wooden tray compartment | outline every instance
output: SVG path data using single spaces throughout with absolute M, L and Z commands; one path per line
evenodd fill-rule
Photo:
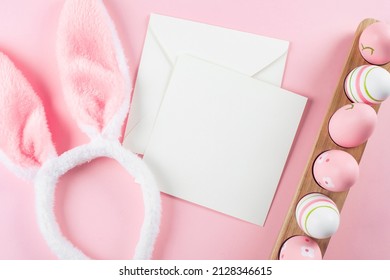
M 344 203 L 347 196 L 348 192 L 337 193 L 328 191 L 320 187 L 315 181 L 312 172 L 312 166 L 317 156 L 327 150 L 334 149 L 343 150 L 351 154 L 359 164 L 364 151 L 366 143 L 354 148 L 343 148 L 335 144 L 330 137 L 328 131 L 328 123 L 333 113 L 343 106 L 351 103 L 344 92 L 344 81 L 349 72 L 355 68 L 362 65 L 369 64 L 361 55 L 359 49 L 359 39 L 362 32 L 366 27 L 377 21 L 374 19 L 365 19 L 359 25 L 356 31 L 352 47 L 331 102 L 318 136 L 309 160 L 287 214 L 285 220 L 271 254 L 271 259 L 278 259 L 280 249 L 285 240 L 296 235 L 305 235 L 298 225 L 295 218 L 295 208 L 300 199 L 308 193 L 317 192 L 325 194 L 333 200 L 341 211 Z M 326 239 L 317 239 L 323 255 L 327 248 L 330 238 Z M 390 63 L 381 66 L 390 72 Z M 380 105 L 376 105 L 372 107 L 378 112 Z

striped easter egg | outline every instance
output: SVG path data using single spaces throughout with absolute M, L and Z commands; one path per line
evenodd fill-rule
M 358 103 L 377 104 L 385 100 L 390 94 L 390 73 L 385 69 L 379 66 L 367 65 L 362 65 L 352 70 L 347 76 L 344 83 L 344 89 L 348 98 L 353 102 Z
M 327 238 L 332 236 L 337 230 L 339 225 L 340 219 L 340 215 L 337 207 L 333 201 L 328 197 L 320 193 L 311 193 L 301 198 L 296 208 L 296 219 L 299 226 L 306 234 L 314 238 L 321 239 Z

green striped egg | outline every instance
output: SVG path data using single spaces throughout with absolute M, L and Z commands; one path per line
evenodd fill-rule
M 345 92 L 347 96 L 351 101 L 356 103 L 377 104 L 385 100 L 390 94 L 390 73 L 385 69 L 379 66 L 367 65 L 362 65 L 352 70 L 347 76 L 345 80 L 344 85 Z
M 296 219 L 299 226 L 306 234 L 314 238 L 321 239 L 327 238 L 332 236 L 337 230 L 340 222 L 340 214 L 338 209 L 335 203 L 328 197 L 320 193 L 310 193 L 302 198 L 299 202 L 296 208 Z

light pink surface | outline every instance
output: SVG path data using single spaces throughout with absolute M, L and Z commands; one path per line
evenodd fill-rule
M 106 5 L 118 28 L 134 79 L 141 53 L 149 14 L 153 12 L 207 23 L 287 40 L 291 42 L 283 87 L 309 97 L 309 101 L 305 115 L 264 228 L 253 225 L 168 196 L 163 195 L 163 212 L 161 230 L 154 256 L 157 259 L 266 259 L 269 255 L 303 171 L 347 57 L 356 27 L 363 18 L 371 17 L 390 22 L 390 2 L 386 0 L 374 0 L 368 5 L 361 5 L 353 1 L 327 1 L 322 4 L 308 0 L 286 1 L 278 0 L 274 1 L 192 0 L 141 1 L 107 0 Z M 65 234 L 77 245 L 93 258 L 131 258 L 142 218 L 142 205 L 140 191 L 124 170 L 116 162 L 106 159 L 99 159 L 92 163 L 72 171 L 63 178 L 57 194 L 57 214 Z M 61 90 L 55 56 L 55 39 L 59 13 L 63 0 L 9 1 L 2 0 L 0 4 L 0 50 L 6 53 L 25 74 L 27 78 L 43 100 L 54 142 L 59 153 L 87 141 L 69 115 Z M 388 143 L 389 132 L 390 104 L 385 102 L 380 110 L 377 128 L 369 142 L 361 163 L 361 175 L 358 183 L 351 191 L 342 213 L 340 230 L 332 237 L 325 259 L 390 259 L 390 213 L 387 209 L 390 177 L 390 151 Z M 44 259 L 55 258 L 49 251 L 38 230 L 34 214 L 34 192 L 31 184 L 24 183 L 0 165 L 0 259 Z

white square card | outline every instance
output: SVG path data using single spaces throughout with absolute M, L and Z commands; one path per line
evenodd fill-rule
M 191 56 L 181 55 L 177 60 L 149 142 L 144 155 L 144 160 L 154 173 L 161 190 L 166 193 L 258 225 L 263 225 L 267 215 L 302 115 L 306 102 L 306 98 L 291 92 L 206 61 Z

